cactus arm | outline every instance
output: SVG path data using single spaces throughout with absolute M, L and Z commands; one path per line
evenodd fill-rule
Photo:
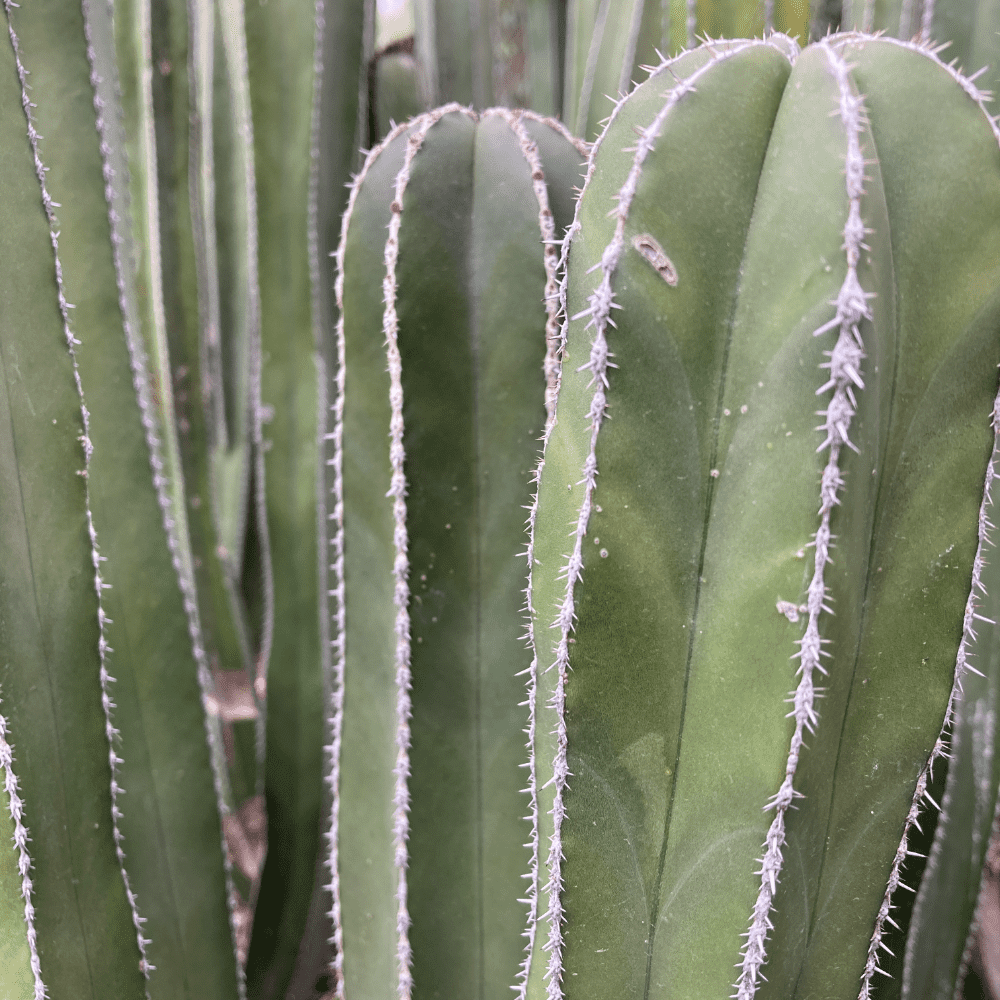
M 484 109 L 493 102 L 494 86 L 490 41 L 491 21 L 496 15 L 487 0 L 414 0 L 415 45 L 418 65 L 423 81 L 421 89 L 425 107 L 454 101 Z
M 586 127 L 594 76 L 607 22 L 609 5 L 607 0 L 573 0 L 568 4 L 567 19 L 563 117 L 574 134 L 583 135 Z
M 110 129 L 106 157 L 116 181 L 111 188 L 111 210 L 118 221 L 122 307 L 127 329 L 133 331 L 132 349 L 148 356 L 152 379 L 147 390 L 154 401 L 157 447 L 164 461 L 162 472 L 178 541 L 179 573 L 192 601 L 193 624 L 200 634 L 206 664 L 202 677 L 207 691 L 215 691 L 208 663 L 226 670 L 246 670 L 251 663 L 243 603 L 234 584 L 231 566 L 241 556 L 228 551 L 218 536 L 218 492 L 211 466 L 218 440 L 217 423 L 206 422 L 206 396 L 217 413 L 223 412 L 217 384 L 203 364 L 211 329 L 205 304 L 214 275 L 209 243 L 214 234 L 214 219 L 205 220 L 203 207 L 211 202 L 211 177 L 204 174 L 211 157 L 212 128 L 200 129 L 198 109 L 206 110 L 202 92 L 213 85 L 199 65 L 199 40 L 208 22 L 211 45 L 211 5 L 191 5 L 192 37 L 188 32 L 188 5 L 148 5 L 120 0 L 113 15 L 114 52 L 102 39 L 106 14 L 91 5 L 98 99 L 119 108 L 116 116 L 105 115 L 105 130 Z M 237 722 L 234 726 L 236 756 L 222 788 L 229 809 L 254 790 L 256 768 L 253 723 Z M 213 745 L 219 767 L 224 767 L 223 730 L 227 724 L 213 717 Z M 249 881 L 237 872 L 241 894 L 249 895 Z M 188 44 L 193 36 L 195 50 L 188 64 Z
M 4 825 L 4 898 L 1 937 L 15 961 L 0 966 L 0 988 L 21 1000 L 42 1000 L 56 984 L 71 983 L 77 995 L 95 997 L 116 985 L 123 995 L 137 1000 L 145 994 L 138 949 L 111 834 L 110 776 L 101 699 L 98 619 L 85 481 L 78 473 L 84 466 L 82 410 L 57 295 L 50 227 L 41 203 L 37 170 L 37 134 L 27 123 L 21 43 L 8 5 L 1 56 L 3 75 L 0 126 L 8 158 L 4 175 L 12 212 L 1 235 L 0 264 L 5 289 L 0 360 L 0 541 L 4 555 L 0 570 L 0 664 Z M 85 984 L 72 974 L 91 952 L 99 956 Z M 84 800 L 71 792 L 81 785 L 95 791 Z M 50 955 L 52 933 L 60 934 L 60 948 Z M 70 877 L 79 879 L 68 895 L 65 888 Z M 66 684 L 68 697 L 54 697 Z
M 413 56 L 407 52 L 379 55 L 375 71 L 375 85 L 374 98 L 376 103 L 375 128 L 372 143 L 382 141 L 397 123 L 404 122 L 422 112 L 417 83 L 417 65 Z
M 559 110 L 559 98 L 558 5 L 550 0 L 526 0 L 526 22 L 525 26 L 527 41 L 526 50 L 528 83 L 526 97 L 527 105 L 543 115 L 556 115 Z

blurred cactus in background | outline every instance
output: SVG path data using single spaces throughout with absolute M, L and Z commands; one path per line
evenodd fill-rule
M 1000 901 L 997 846 L 1000 573 L 990 559 L 1000 327 L 1000 129 L 987 101 L 1000 82 L 1000 9 L 994 0 L 409 0 L 376 8 L 374 0 L 5 0 L 0 121 L 7 209 L 0 255 L 0 998 L 103 1000 L 430 1000 L 813 997 L 930 1000 L 1000 995 Z

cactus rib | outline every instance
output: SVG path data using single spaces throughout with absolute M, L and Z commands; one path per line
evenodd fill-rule
M 515 133 L 531 172 L 532 185 L 539 207 L 539 227 L 544 245 L 546 327 L 546 352 L 544 366 L 546 385 L 546 437 L 550 425 L 554 421 L 561 358 L 559 256 L 557 245 L 564 245 L 562 241 L 557 242 L 543 166 L 536 146 L 524 128 L 522 117 L 528 117 L 555 127 L 583 154 L 586 149 L 559 122 L 527 112 L 514 114 L 501 109 L 500 114 Z M 539 828 L 537 778 L 534 750 L 536 715 L 535 711 L 537 659 L 532 646 L 533 660 L 525 674 L 528 678 L 526 704 L 530 713 L 525 732 L 527 738 L 529 782 L 526 791 L 529 796 L 530 847 L 533 866 L 527 875 L 528 889 L 525 900 L 528 910 L 525 956 L 518 974 L 519 983 L 515 988 L 519 1000 L 525 1000 L 531 963 L 533 935 L 537 920 L 538 898 L 537 890 L 538 872 L 537 865 Z M 528 517 L 529 536 L 526 552 L 528 580 L 526 589 L 527 639 L 531 646 L 531 568 L 533 564 L 533 548 L 530 531 L 534 518 Z M 531 507 L 532 514 L 537 506 L 536 497 Z
M 18 855 L 18 868 L 21 879 L 21 894 L 24 901 L 24 914 L 31 969 L 34 981 L 34 1000 L 45 1000 L 48 994 L 42 978 L 34 918 L 35 914 L 32 896 L 31 862 L 27 846 L 30 839 L 29 832 L 24 822 L 24 803 L 20 797 L 18 782 L 13 766 L 14 758 L 13 747 L 7 739 L 8 731 L 5 717 L 0 713 L 0 766 L 4 773 L 4 788 L 8 801 L 9 812 L 14 825 L 14 842 Z
M 330 640 L 335 653 L 333 690 L 331 696 L 331 742 L 326 749 L 330 764 L 329 781 L 332 797 L 327 862 L 330 879 L 331 907 L 330 916 L 334 931 L 332 943 L 335 947 L 333 967 L 334 981 L 334 996 L 341 1000 L 345 998 L 342 912 L 341 908 L 338 849 L 340 798 L 340 764 L 344 717 L 344 695 L 346 660 L 346 610 L 345 606 L 343 441 L 346 380 L 346 344 L 344 322 L 344 270 L 347 236 L 358 194 L 372 164 L 383 149 L 408 128 L 408 123 L 397 126 L 369 152 L 361 169 L 352 182 L 347 206 L 341 221 L 341 236 L 335 255 L 337 268 L 335 295 L 339 313 L 336 330 L 337 357 L 336 398 L 331 410 L 334 416 L 334 430 L 327 436 L 333 443 L 333 510 L 329 516 L 336 526 L 330 542 L 334 555 L 329 568 L 333 574 L 334 585 L 329 592 L 336 602 L 333 617 L 336 637 Z
M 800 681 L 791 696 L 795 725 L 782 786 L 765 808 L 777 810 L 767 834 L 761 868 L 761 884 L 742 955 L 740 976 L 736 984 L 738 1000 L 753 1000 L 760 971 L 766 959 L 766 942 L 774 896 L 783 861 L 782 851 L 785 841 L 785 814 L 799 794 L 793 784 L 806 730 L 813 733 L 818 722 L 815 700 L 814 672 L 827 673 L 821 663 L 823 641 L 818 628 L 820 613 L 829 611 L 824 573 L 831 541 L 830 518 L 843 482 L 838 465 L 842 446 L 854 447 L 847 435 L 856 409 L 854 388 L 864 389 L 860 371 L 864 350 L 858 326 L 863 318 L 872 319 L 867 301 L 871 294 L 863 291 L 856 272 L 865 232 L 860 213 L 860 200 L 864 192 L 864 159 L 860 143 L 864 114 L 863 99 L 851 92 L 848 64 L 825 42 L 821 42 L 839 89 L 839 113 L 847 136 L 846 181 L 849 209 L 844 234 L 848 270 L 836 302 L 836 317 L 813 332 L 815 337 L 838 328 L 838 340 L 823 367 L 829 368 L 831 377 L 816 393 L 835 390 L 826 410 L 823 430 L 827 435 L 818 450 L 830 449 L 828 461 L 823 471 L 820 498 L 821 523 L 814 537 L 814 572 L 808 588 L 808 623 L 798 652 Z
M 697 80 L 716 65 L 754 46 L 775 44 L 771 42 L 749 41 L 711 50 L 708 62 L 671 87 L 657 116 L 641 133 L 630 173 L 618 194 L 615 234 L 600 258 L 601 281 L 588 300 L 588 308 L 570 319 L 590 317 L 587 328 L 595 328 L 589 361 L 578 370 L 589 370 L 594 389 L 588 413 L 590 432 L 589 450 L 582 469 L 583 496 L 573 534 L 574 546 L 561 573 L 566 582 L 564 596 L 552 627 L 559 630 L 555 661 L 549 668 L 558 671 L 551 707 L 558 717 L 557 745 L 553 768 L 554 799 L 553 810 L 554 829 L 547 861 L 549 877 L 545 890 L 548 894 L 548 942 L 547 994 L 550 1000 L 561 1000 L 563 938 L 561 825 L 565 814 L 564 795 L 568 782 L 567 737 L 565 718 L 565 688 L 569 670 L 569 643 L 575 617 L 574 593 L 576 584 L 582 579 L 583 561 L 582 546 L 587 530 L 597 479 L 596 444 L 607 406 L 608 368 L 614 366 L 605 336 L 608 325 L 613 325 L 612 310 L 618 307 L 610 281 L 626 248 L 625 228 L 629 210 L 636 192 L 644 160 L 653 147 L 668 116 L 685 95 L 695 92 Z
M 75 385 L 80 405 L 83 429 L 80 440 L 85 461 L 80 473 L 84 480 L 86 522 L 90 543 L 97 607 L 101 697 L 107 738 L 110 775 L 111 820 L 117 858 L 130 910 L 140 956 L 139 969 L 146 981 L 154 967 L 148 961 L 146 948 L 150 941 L 143 936 L 142 926 L 145 921 L 139 912 L 137 898 L 132 888 L 121 844 L 124 838 L 119 825 L 121 814 L 119 803 L 118 765 L 123 762 L 116 752 L 116 741 L 121 737 L 113 722 L 113 703 L 110 686 L 116 680 L 107 670 L 107 656 L 113 651 L 107 640 L 106 626 L 111 621 L 105 614 L 102 601 L 105 587 L 100 565 L 104 558 L 101 554 L 92 515 L 88 474 L 93 447 L 90 436 L 90 416 L 85 400 L 76 351 L 79 342 L 73 334 L 69 313 L 74 306 L 67 301 L 59 252 L 59 227 L 55 212 L 56 205 L 47 188 L 44 166 L 40 154 L 40 137 L 36 130 L 28 90 L 28 72 L 22 60 L 22 53 L 11 15 L 12 0 L 4 0 L 9 36 L 21 89 L 21 101 L 26 119 L 28 136 L 46 218 L 53 253 L 58 305 L 62 320 L 64 337 L 71 360 Z M 29 943 L 37 997 L 41 980 L 35 966 L 38 958 L 33 924 L 28 920 Z M 30 902 L 26 894 L 26 920 Z M 10 807 L 13 815 L 14 799 L 12 794 Z M 15 836 L 19 819 L 15 817 Z M 13 777 L 13 771 L 8 766 L 8 774 Z
M 891 921 L 892 898 L 897 887 L 909 888 L 900 881 L 900 872 L 908 852 L 908 842 L 912 828 L 919 828 L 919 818 L 933 766 L 940 757 L 948 755 L 944 735 L 952 720 L 963 674 L 967 671 L 980 672 L 969 663 L 969 645 L 975 638 L 976 609 L 979 591 L 985 593 L 982 581 L 985 548 L 990 542 L 988 534 L 992 526 L 987 515 L 987 507 L 992 505 L 991 486 L 996 472 L 992 459 L 987 467 L 983 499 L 980 507 L 978 544 L 973 566 L 972 581 L 963 619 L 962 637 L 956 657 L 955 676 L 941 733 L 935 742 L 927 762 L 920 772 L 899 844 L 892 865 L 884 896 L 879 909 L 870 943 L 858 1000 L 870 1000 L 874 974 L 882 971 L 878 965 L 878 951 L 881 946 L 886 922 Z M 997 119 L 989 115 L 986 105 L 989 96 L 979 89 L 972 78 L 966 77 L 954 66 L 939 59 L 938 50 L 926 38 L 910 41 L 885 37 L 883 41 L 921 54 L 949 73 L 982 111 L 1000 146 L 1000 126 Z M 992 424 L 995 434 L 1000 435 L 1000 394 L 997 395 L 992 415 Z
M 390 429 L 392 475 L 389 493 L 393 500 L 395 559 L 394 564 L 396 620 L 396 713 L 397 717 L 394 810 L 395 865 L 397 870 L 397 931 L 398 995 L 401 1000 L 409 1000 L 412 991 L 411 950 L 408 933 L 407 884 L 406 878 L 409 801 L 408 788 L 411 702 L 408 539 L 407 531 L 402 366 L 398 343 L 398 318 L 395 305 L 397 289 L 396 269 L 404 196 L 414 159 L 431 127 L 449 111 L 463 110 L 453 103 L 422 116 L 408 140 L 403 164 L 396 177 L 389 230 L 384 253 L 385 273 L 383 284 L 385 303 L 383 322 L 390 379 L 391 422 Z

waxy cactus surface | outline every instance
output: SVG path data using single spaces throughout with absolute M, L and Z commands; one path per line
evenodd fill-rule
M 567 320 L 557 416 L 548 429 L 532 538 L 531 594 L 539 857 L 531 880 L 538 900 L 527 997 L 869 997 L 879 988 L 900 870 L 949 709 L 970 669 L 991 500 L 984 498 L 1000 347 L 1000 137 L 976 87 L 917 44 L 840 35 L 804 50 L 775 35 L 768 41 L 711 44 L 665 64 L 618 106 L 595 149 L 568 247 Z M 982 807 L 992 815 L 993 784 Z

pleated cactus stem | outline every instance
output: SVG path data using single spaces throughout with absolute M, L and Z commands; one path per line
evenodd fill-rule
M 859 35 L 832 36 L 806 49 L 775 34 L 766 40 L 712 43 L 663 63 L 617 107 L 593 151 L 567 247 L 565 350 L 556 415 L 549 425 L 532 522 L 533 787 L 538 798 L 536 915 L 525 995 L 530 998 L 824 997 L 917 996 L 888 951 L 914 830 L 962 681 L 988 669 L 988 655 L 972 662 L 983 584 L 1000 339 L 1000 132 L 978 89 L 925 45 Z M 955 908 L 960 958 L 972 909 Z M 947 985 L 931 996 L 952 996 L 959 973 L 957 957 Z M 976 809 L 992 817 L 995 785 Z
M 547 407 L 553 407 L 559 338 L 556 242 L 572 220 L 574 186 L 582 182 L 585 151 L 558 123 L 524 111 L 491 110 L 480 114 L 451 104 L 396 128 L 369 156 L 352 189 L 338 253 L 339 385 L 330 434 L 335 481 L 331 554 L 332 633 L 337 680 L 331 719 L 332 822 L 329 835 L 332 912 L 336 940 L 335 995 L 376 1000 L 424 995 L 506 997 L 523 960 L 526 917 L 523 877 L 530 864 L 525 734 L 531 720 L 521 674 L 531 666 L 523 635 L 525 513 Z

